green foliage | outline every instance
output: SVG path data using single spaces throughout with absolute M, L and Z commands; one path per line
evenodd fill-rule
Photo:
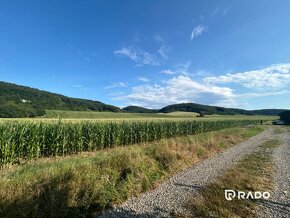
M 122 109 L 123 112 L 132 113 L 157 113 L 158 111 L 158 110 L 143 108 L 145 107 L 133 106 L 128 106 Z
M 164 138 L 194 134 L 222 129 L 232 127 L 252 124 L 256 124 L 260 121 L 254 120 L 224 120 L 206 121 L 146 121 L 140 122 L 128 121 L 116 122 L 112 121 L 102 122 L 80 122 L 76 123 L 64 122 L 28 122 L 8 121 L 0 122 L 0 165 L 18 163 L 22 160 L 30 159 L 39 157 L 43 157 L 72 154 L 84 151 L 92 151 L 103 148 L 110 148 L 118 146 L 155 141 Z
M 276 109 L 272 109 L 254 110 L 250 111 L 241 109 L 233 108 L 228 108 L 212 106 L 204 105 L 193 103 L 183 103 L 179 104 L 176 104 L 167 106 L 159 110 L 159 112 L 166 113 L 177 111 L 182 111 L 191 112 L 202 113 L 206 115 L 218 114 L 223 115 L 238 115 L 236 114 L 243 115 L 277 115 L 284 110 Z
M 284 111 L 279 114 L 280 118 L 280 119 L 284 121 L 284 123 L 289 125 L 290 123 L 290 110 L 286 110 L 288 111 Z
M 84 111 L 88 110 L 93 111 L 111 111 L 116 112 L 121 110 L 119 108 L 96 101 L 86 100 L 74 98 L 70 98 L 65 96 L 44 91 L 23 86 L 16 85 L 10 83 L 0 82 L 0 117 L 30 117 L 41 116 L 45 114 L 45 110 L 49 109 L 70 110 Z

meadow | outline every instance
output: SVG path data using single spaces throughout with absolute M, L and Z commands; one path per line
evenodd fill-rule
M 263 120 L 273 120 L 278 119 L 278 116 L 263 116 L 255 115 L 251 116 L 243 115 L 206 115 L 203 117 L 198 117 L 199 113 L 178 111 L 169 113 L 124 113 L 104 112 L 82 111 L 75 111 L 53 110 L 46 110 L 46 115 L 40 119 L 48 119 L 56 120 L 54 119 L 77 120 L 128 120 L 126 119 L 135 120 L 147 120 L 170 119 L 185 120 L 189 119 L 202 120 L 214 120 L 212 119 L 218 120 L 232 119 Z M 34 119 L 39 119 L 38 117 Z

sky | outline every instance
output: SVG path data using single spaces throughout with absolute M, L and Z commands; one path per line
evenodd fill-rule
M 170 104 L 189 102 L 204 104 L 248 109 L 279 108 L 290 109 L 290 1 L 286 0 L 167 0 L 52 0 L 41 1 L 37 0 L 0 0 L 0 80 L 28 86 L 73 97 L 95 100 L 121 107 L 135 105 L 150 108 L 160 108 Z

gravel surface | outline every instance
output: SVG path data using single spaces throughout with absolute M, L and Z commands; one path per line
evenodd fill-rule
M 275 161 L 276 169 L 276 173 L 274 176 L 274 190 L 271 194 L 270 200 L 265 200 L 261 201 L 261 206 L 258 210 L 258 217 L 275 218 L 286 218 L 290 217 L 290 132 L 286 132 L 281 134 L 277 137 L 282 143 L 274 152 L 273 156 Z
M 172 217 L 172 213 L 186 213 L 186 210 L 183 206 L 190 198 L 197 194 L 200 189 L 205 185 L 213 181 L 213 179 L 222 174 L 233 164 L 242 159 L 248 154 L 252 153 L 260 144 L 269 139 L 274 137 L 274 133 L 273 128 L 269 128 L 269 129 L 260 134 L 249 139 L 225 151 L 205 160 L 190 168 L 177 174 L 173 177 L 159 186 L 157 189 L 143 194 L 139 197 L 130 199 L 123 204 L 103 213 L 101 217 Z M 288 189 L 289 191 L 289 177 L 288 176 Z M 283 156 L 286 158 L 285 154 L 280 154 Z M 288 168 L 289 166 L 289 158 L 288 160 Z M 283 183 L 282 185 L 287 185 Z

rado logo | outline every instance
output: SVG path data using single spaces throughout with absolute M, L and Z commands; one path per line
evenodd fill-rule
M 270 197 L 270 193 L 268 192 L 255 191 L 253 192 L 249 191 L 249 192 L 240 191 L 230 190 L 225 190 L 225 199 L 229 201 L 233 200 L 235 198 L 239 200 L 248 199 L 269 199 Z

